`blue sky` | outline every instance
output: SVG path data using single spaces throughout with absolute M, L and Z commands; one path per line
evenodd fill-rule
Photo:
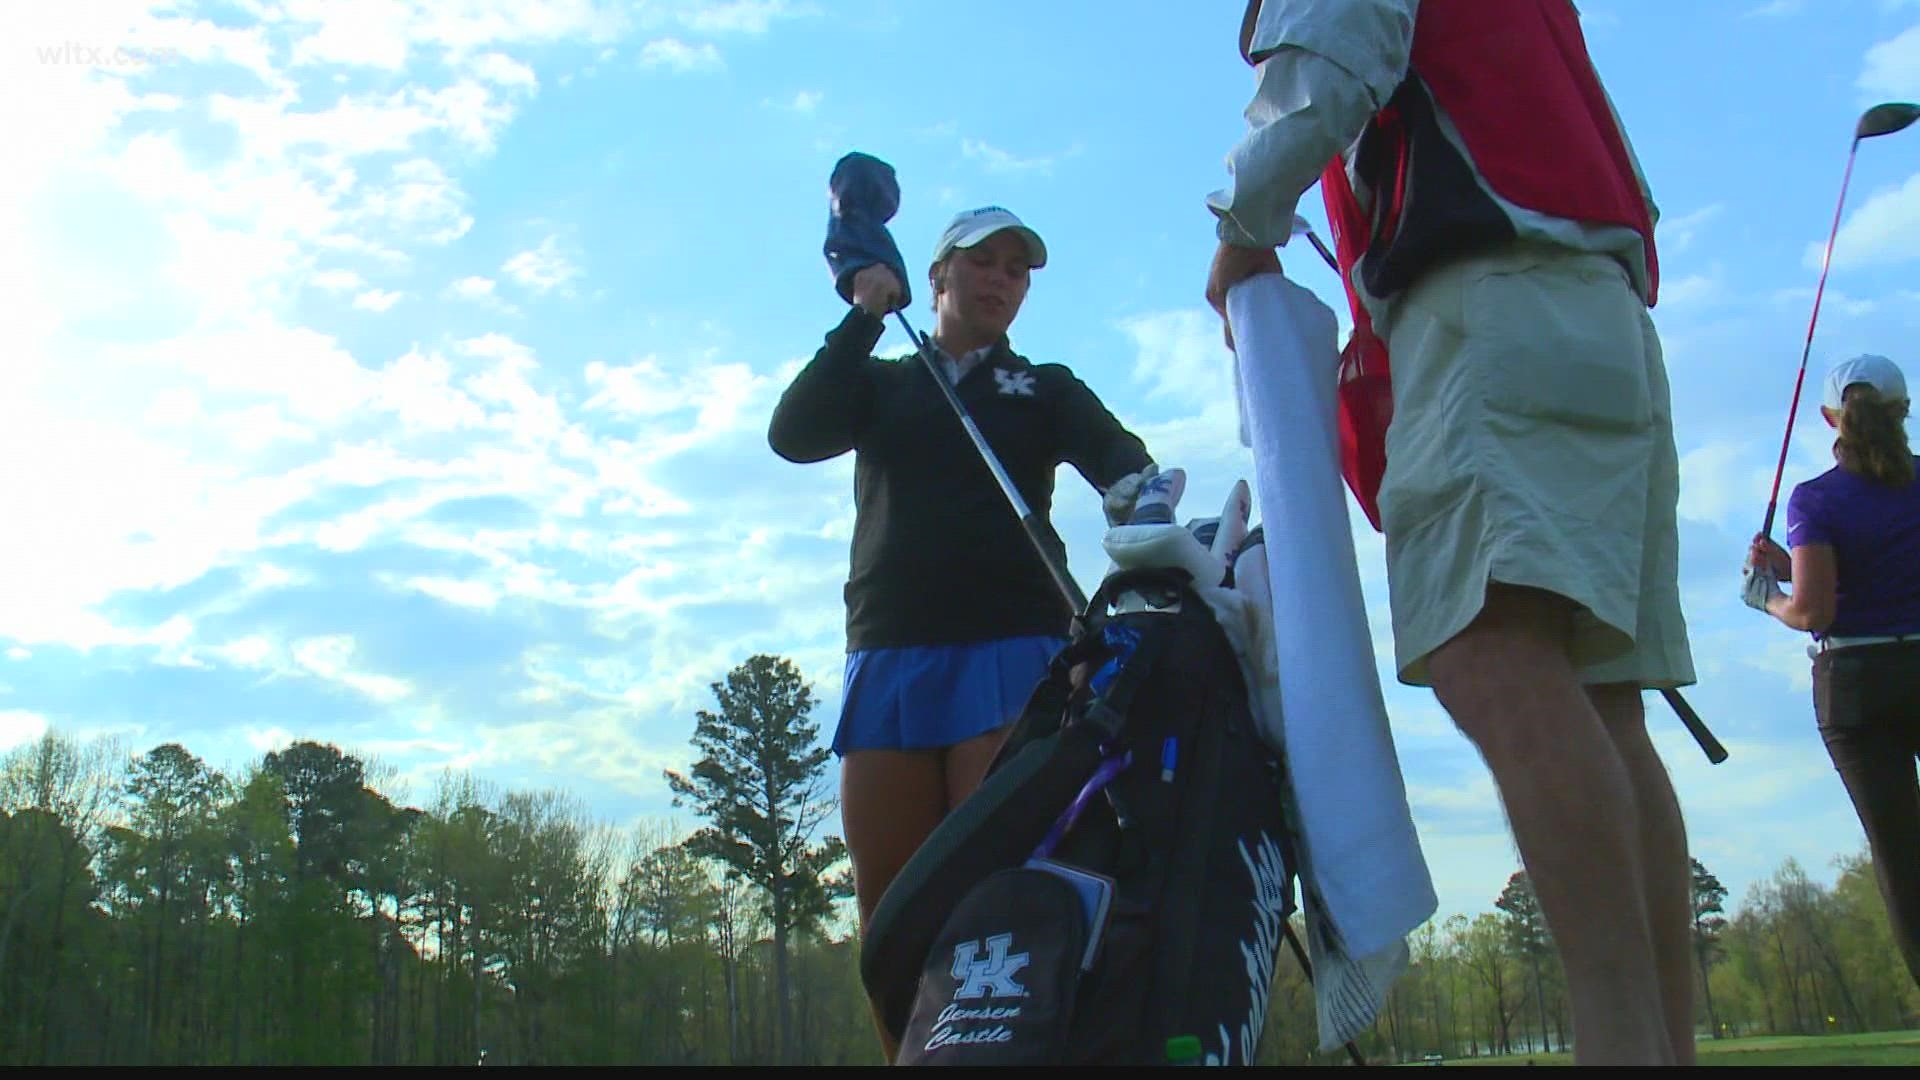
M 173 740 L 232 770 L 296 737 L 331 741 L 381 761 L 400 795 L 421 803 L 448 768 L 512 788 L 561 788 L 616 825 L 674 815 L 660 770 L 683 767 L 708 684 L 755 651 L 792 656 L 817 689 L 824 737 L 839 701 L 852 460 L 798 468 L 772 456 L 763 435 L 771 403 L 842 312 L 820 254 L 831 164 L 855 148 L 895 164 L 905 196 L 892 228 L 917 273 L 949 214 L 987 201 L 1011 206 L 1046 237 L 1051 252 L 1013 332 L 1018 349 L 1075 367 L 1164 462 L 1189 470 L 1188 513 L 1209 514 L 1251 465 L 1235 440 L 1228 357 L 1200 295 L 1213 242 L 1203 196 L 1221 183 L 1251 81 L 1234 50 L 1239 0 L 1183 4 L 522 0 L 254 0 L 146 5 L 97 1 L 16 11 L 1 71 L 0 322 L 9 337 L 0 390 L 0 750 L 46 730 L 117 737 L 135 751 Z M 1873 101 L 1920 99 L 1920 1 L 1598 0 L 1581 5 L 1587 35 L 1660 202 L 1664 339 L 1683 463 L 1683 587 L 1701 680 L 1688 695 L 1733 753 L 1711 768 L 1657 701 L 1651 714 L 1701 857 L 1738 895 L 1790 855 L 1823 877 L 1862 837 L 1813 729 L 1804 641 L 1738 603 L 1739 560 L 1762 515 L 1853 120 Z M 1814 366 L 1870 348 L 1913 369 L 1920 228 L 1920 141 L 1898 136 L 1862 145 L 1814 351 Z M 1486 772 L 1426 692 L 1388 685 L 1389 708 L 1443 913 L 1485 910 L 1516 865 Z M 1057 518 L 1083 585 L 1103 569 L 1097 499 L 1064 469 Z M 1387 629 L 1381 545 L 1353 515 L 1381 658 Z M 1827 449 L 1805 402 L 1788 466 L 1788 484 L 1824 469 Z M 1332 276 L 1303 249 L 1284 254 L 1291 275 L 1342 308 Z

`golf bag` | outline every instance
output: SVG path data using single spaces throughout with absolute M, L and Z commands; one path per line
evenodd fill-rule
M 1253 1063 L 1286 920 L 1293 908 L 1292 860 L 1283 819 L 1281 762 L 1259 735 L 1235 651 L 1187 573 L 1181 569 L 1117 570 L 1089 602 L 1079 634 L 1049 666 L 979 790 L 948 816 L 891 884 L 869 924 L 862 954 L 862 980 L 900 1046 L 899 1065 Z M 1083 662 L 1095 674 L 1075 689 L 1072 671 Z

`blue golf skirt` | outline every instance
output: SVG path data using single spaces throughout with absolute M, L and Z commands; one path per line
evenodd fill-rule
M 1015 721 L 1054 656 L 1068 643 L 1064 637 L 1031 636 L 953 645 L 915 646 L 855 651 L 847 656 L 842 709 L 831 748 L 840 757 L 857 750 L 926 750 L 952 746 Z

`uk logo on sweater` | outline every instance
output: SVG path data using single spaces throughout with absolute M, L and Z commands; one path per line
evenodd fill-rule
M 955 947 L 951 975 L 962 983 L 952 996 L 955 1001 L 991 997 L 1012 998 L 1025 997 L 1028 991 L 1013 978 L 1030 963 L 1030 953 L 1010 953 L 1013 937 L 1010 933 L 990 936 L 983 941 L 965 941 Z M 981 956 L 983 944 L 987 955 Z
M 1028 372 L 1017 372 L 999 368 L 994 368 L 993 373 L 1001 394 L 1011 396 L 1035 396 L 1034 376 Z

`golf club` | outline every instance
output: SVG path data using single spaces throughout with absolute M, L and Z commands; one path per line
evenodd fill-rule
M 1903 130 L 1920 118 L 1920 106 L 1907 103 L 1883 103 L 1867 109 L 1857 122 L 1824 255 L 1799 369 L 1762 530 L 1762 537 L 1770 537 L 1777 507 L 1777 499 L 1808 364 L 1813 338 L 1852 170 L 1860 140 Z

